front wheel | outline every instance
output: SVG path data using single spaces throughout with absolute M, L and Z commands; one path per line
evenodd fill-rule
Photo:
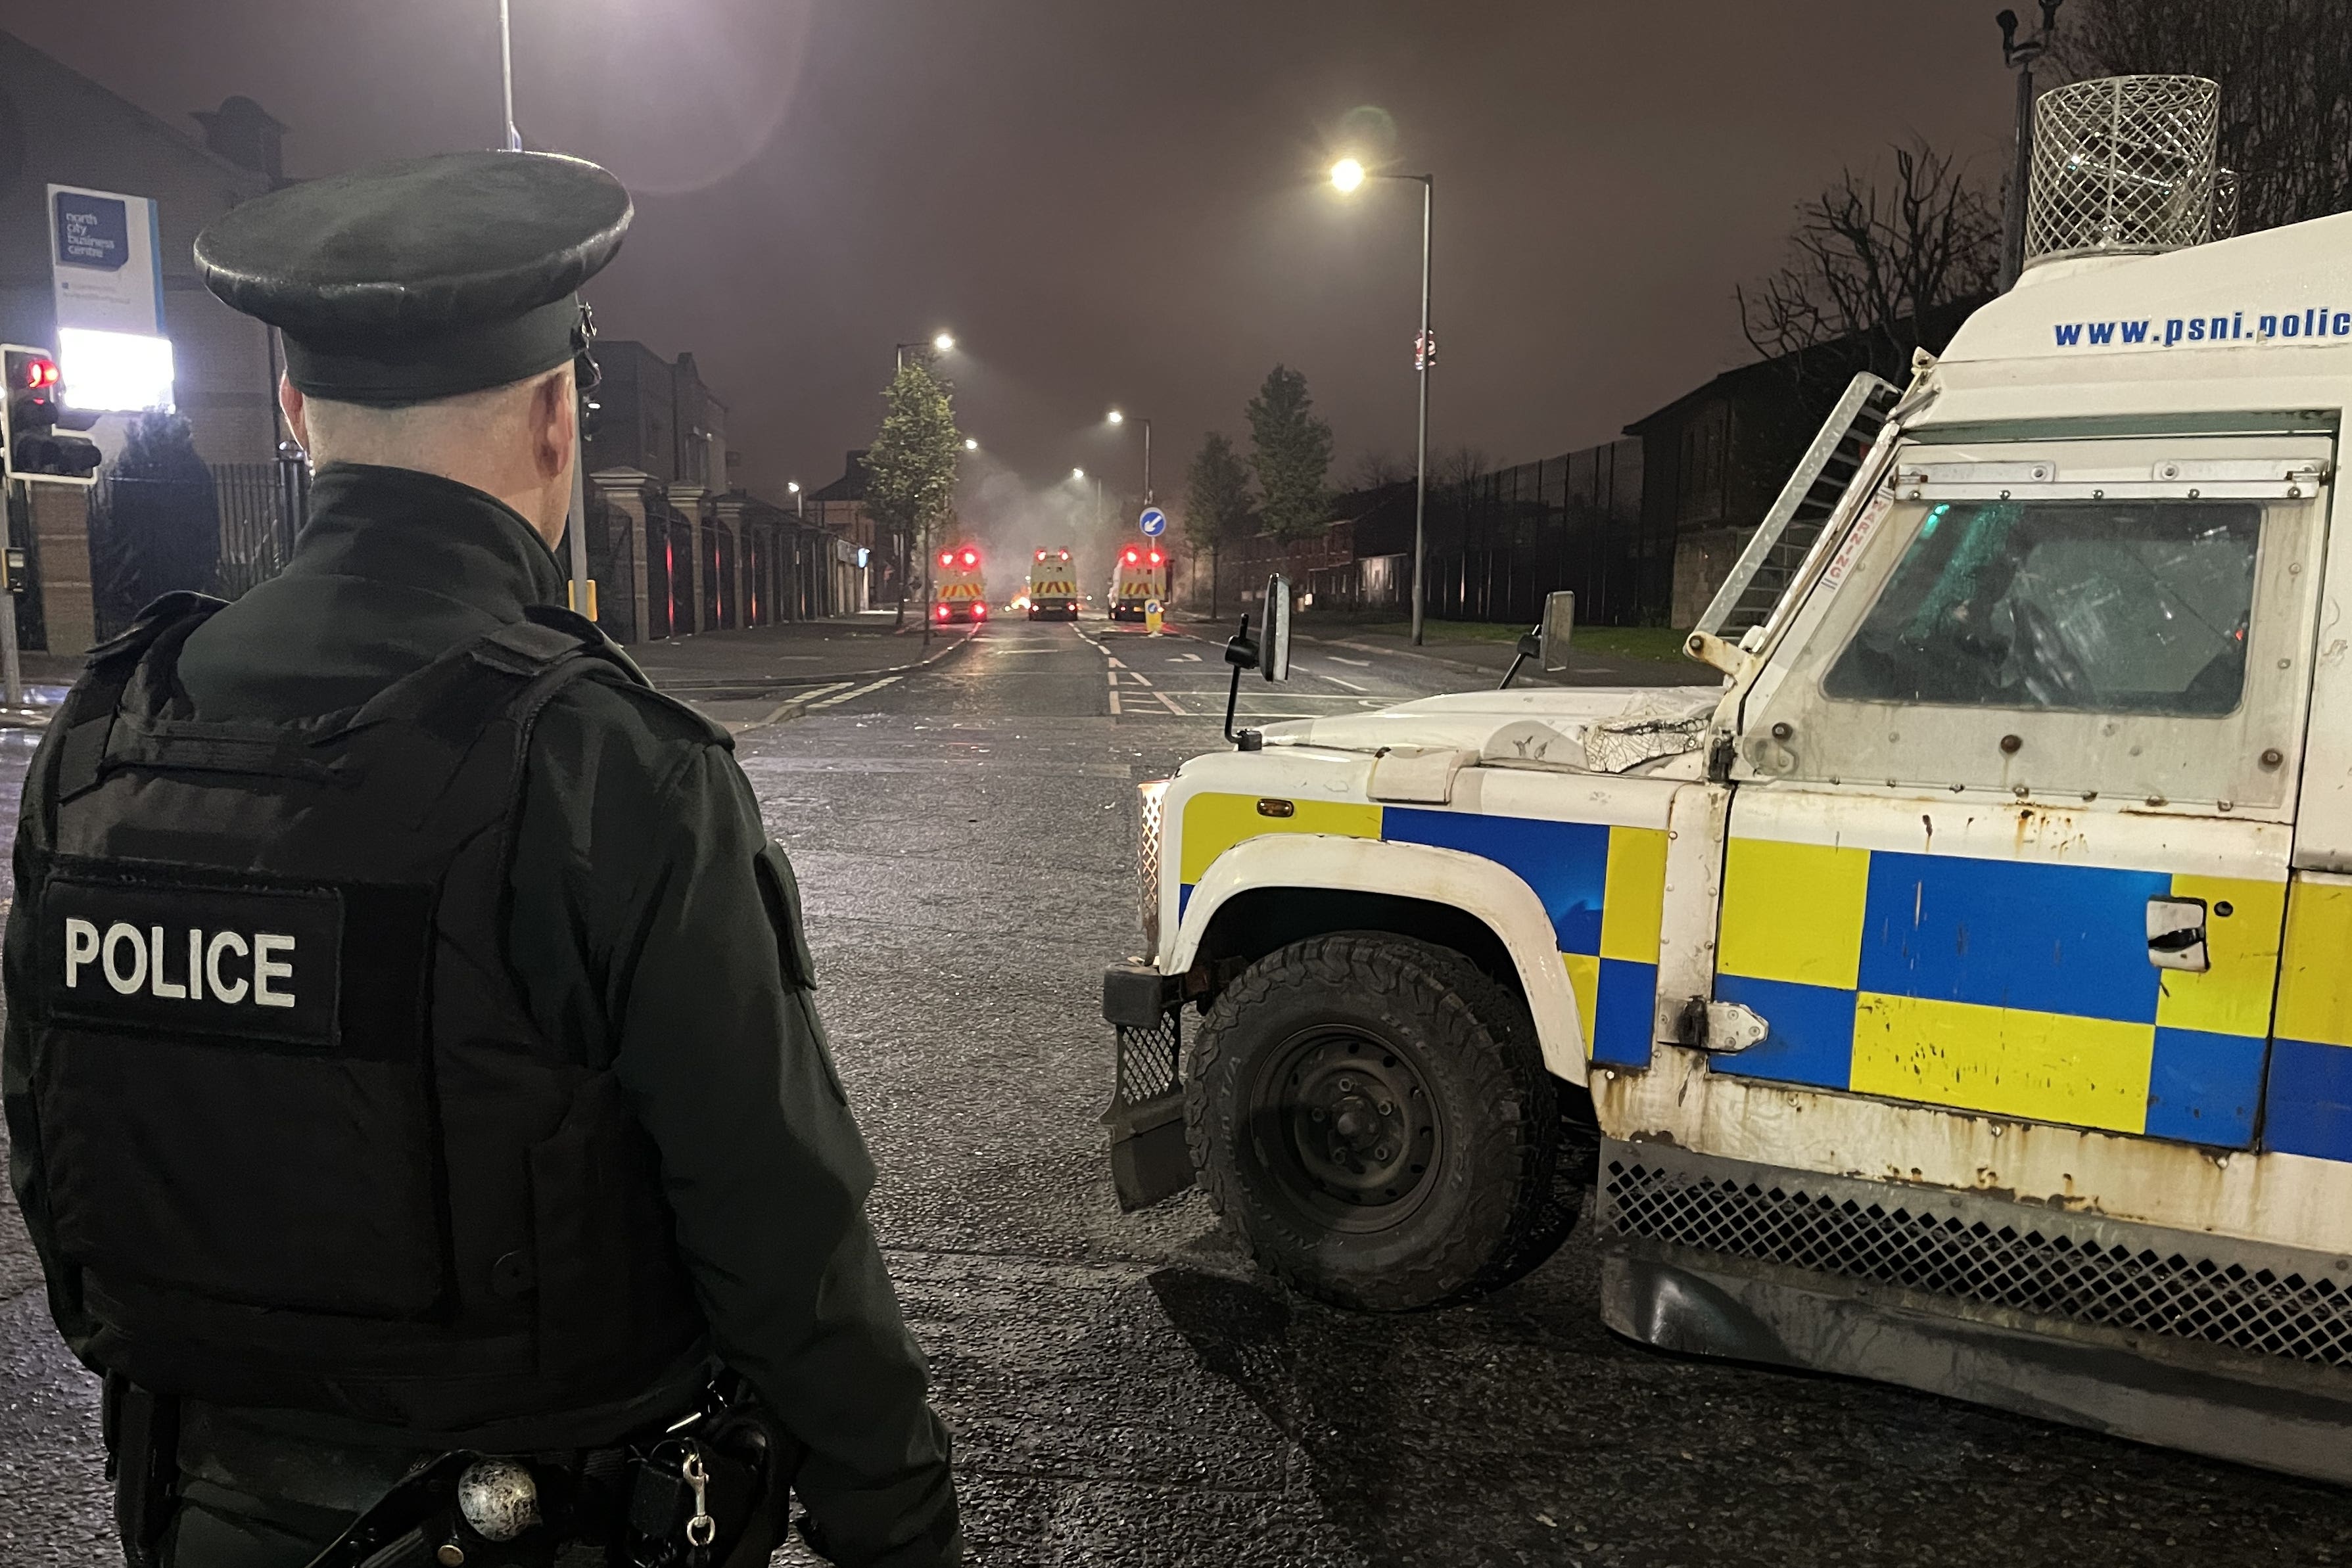
M 1524 1005 L 1456 952 L 1390 934 L 1351 933 L 1317 937 L 1277 950 L 1249 967 L 1213 1004 L 1196 1036 L 1185 1081 L 1187 1136 L 1201 1186 L 1262 1265 L 1304 1292 L 1339 1305 L 1369 1311 L 1414 1311 L 1494 1289 L 1542 1260 L 1560 1237 L 1553 1186 L 1561 1137 L 1559 1087 L 1545 1070 Z

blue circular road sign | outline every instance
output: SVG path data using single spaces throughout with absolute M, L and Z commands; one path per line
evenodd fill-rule
M 1138 523 L 1144 536 L 1156 538 L 1163 533 L 1167 525 L 1167 517 L 1162 510 L 1155 507 L 1148 507 L 1141 513 Z

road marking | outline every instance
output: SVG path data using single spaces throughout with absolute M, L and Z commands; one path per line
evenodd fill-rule
M 1342 678 L 1328 674 L 1319 674 L 1318 677 L 1331 684 L 1338 685 L 1351 692 L 1360 693 L 1367 692 L 1368 688 L 1357 685 Z
M 1187 653 L 1171 656 L 1167 662 L 1175 663 L 1196 663 L 1202 662 L 1201 654 L 1194 653 Z
M 1326 655 L 1335 662 L 1357 667 L 1370 668 L 1370 661 L 1348 658 L 1341 655 Z
M 1165 692 L 1155 692 L 1154 694 L 1169 712 L 1183 716 L 1189 716 L 1187 710 L 1180 706 Z
M 896 674 L 887 676 L 863 686 L 831 696 L 809 705 L 811 709 L 826 708 L 877 691 L 902 679 Z
M 1106 653 L 1108 667 L 1114 669 L 1124 669 L 1128 667 L 1118 658 Z
M 1129 684 L 1148 688 L 1153 684 L 1138 672 L 1129 671 Z
M 1108 694 L 1109 699 L 1109 712 L 1112 716 L 1121 716 L 1122 711 L 1120 694 L 1114 685 Z

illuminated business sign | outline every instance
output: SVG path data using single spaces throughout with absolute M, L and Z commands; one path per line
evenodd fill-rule
M 159 210 L 152 199 L 54 184 L 47 187 L 53 295 L 58 329 L 58 350 L 68 406 L 105 411 L 125 411 L 170 406 L 173 401 L 173 363 L 163 315 Z

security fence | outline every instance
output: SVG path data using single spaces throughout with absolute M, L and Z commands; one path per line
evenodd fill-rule
M 1626 439 L 1478 476 L 1432 492 L 1429 506 L 1424 613 L 1441 619 L 1533 622 L 1548 592 L 1564 589 L 1576 591 L 1580 622 L 1612 625 L 1664 624 L 1671 593 L 1674 541 L 1670 528 L 1644 528 L 1642 503 L 1642 443 Z M 1402 563 L 1407 594 L 1412 563 Z

